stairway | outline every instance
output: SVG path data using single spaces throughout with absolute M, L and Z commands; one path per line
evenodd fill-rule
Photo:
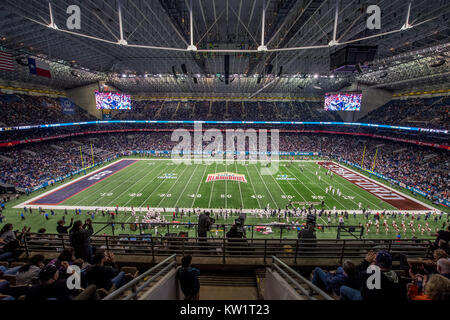
M 242 276 L 236 275 L 206 274 L 199 277 L 201 287 L 200 292 L 200 300 L 258 300 L 259 294 L 258 296 L 257 282 L 255 276 L 247 275 Z

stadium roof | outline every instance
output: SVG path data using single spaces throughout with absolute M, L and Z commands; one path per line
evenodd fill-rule
M 357 42 L 366 45 L 378 45 L 376 60 L 362 73 L 331 74 L 330 69 L 330 54 L 342 47 L 328 45 L 334 38 L 336 2 L 339 6 L 336 39 L 339 43 L 399 30 L 405 25 L 410 2 L 402 0 L 384 0 L 376 1 L 382 12 L 381 30 L 369 30 L 366 26 L 366 8 L 375 1 L 361 0 L 122 0 L 57 0 L 50 1 L 32 0 L 3 0 L 0 5 L 0 45 L 11 51 L 16 59 L 32 55 L 51 61 L 52 79 L 30 75 L 27 67 L 16 63 L 14 72 L 0 71 L 0 78 L 49 86 L 56 89 L 72 88 L 102 80 L 121 90 L 134 94 L 159 92 L 204 94 L 214 92 L 226 95 L 255 95 L 260 93 L 289 95 L 316 94 L 340 89 L 356 81 L 371 86 L 392 90 L 402 90 L 424 86 L 444 86 L 449 84 L 450 29 L 447 19 L 450 12 L 450 1 L 415 0 L 411 2 L 409 23 L 414 27 Z M 67 8 L 71 5 L 78 5 L 81 10 L 81 29 L 66 32 Z M 230 84 L 224 82 L 224 57 L 230 55 Z M 187 51 L 190 41 L 190 6 L 192 2 L 193 42 L 198 51 Z M 264 44 L 270 51 L 260 51 L 264 4 L 265 5 Z M 304 50 L 272 51 L 302 46 L 324 46 L 320 48 Z M 123 39 L 120 34 L 119 6 L 121 10 Z M 164 48 L 164 50 L 135 47 L 140 45 Z M 201 52 L 201 50 L 224 50 L 229 52 Z M 430 66 L 442 61 L 448 61 L 437 68 Z M 172 66 L 176 68 L 177 78 L 173 77 Z M 274 68 L 268 75 L 269 64 Z M 186 75 L 182 70 L 183 63 L 186 67 Z M 278 76 L 281 66 L 282 74 Z

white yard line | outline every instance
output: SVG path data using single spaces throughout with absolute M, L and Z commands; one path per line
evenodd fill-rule
M 259 209 L 262 209 L 262 207 L 257 196 L 257 194 L 253 184 L 251 180 L 251 175 L 249 173 L 248 168 L 249 167 L 245 166 L 249 179 L 249 181 L 252 186 L 252 187 L 254 194 L 259 206 Z
M 330 196 L 336 200 L 343 208 L 347 207 L 341 203 L 338 198 L 337 195 L 335 197 L 332 193 L 328 193 L 327 196 L 329 195 Z M 300 173 L 313 184 L 314 184 L 313 180 L 307 177 L 307 175 L 302 172 Z M 312 174 L 311 172 L 311 176 L 315 176 Z M 310 190 L 312 192 L 308 187 L 307 186 L 308 190 Z M 355 204 L 357 203 L 355 202 L 354 202 Z M 309 172 L 307 169 L 306 170 Z M 318 165 L 317 163 L 316 165 Z
M 106 185 L 99 190 L 100 193 L 103 189 L 104 189 L 111 184 L 116 183 L 118 182 L 112 178 Z M 142 169 L 135 169 L 138 171 L 131 176 L 133 178 L 138 175 L 146 169 L 144 168 L 140 168 Z M 118 188 L 122 186 L 121 185 L 119 182 L 112 190 L 108 190 L 107 192 L 112 192 Z M 85 201 L 89 199 L 93 196 L 96 196 L 97 193 L 93 193 L 93 194 L 82 200 Z M 103 199 L 104 198 L 100 197 L 91 204 L 94 205 L 99 201 Z M 124 192 L 123 192 L 116 196 L 115 195 L 114 199 L 118 199 Z M 130 188 L 135 184 L 134 182 L 133 184 Z M 108 180 L 109 176 L 108 178 L 105 180 Z
M 244 208 L 244 206 L 242 194 L 240 185 L 240 181 L 238 184 L 239 191 L 240 193 L 241 204 L 241 208 Z M 235 167 L 237 175 L 238 173 L 237 162 L 235 162 Z M 256 195 L 255 196 L 256 198 Z
M 195 200 L 197 199 L 197 196 L 200 189 L 200 187 L 204 182 L 204 180 L 203 180 L 208 167 L 207 165 L 204 165 L 205 168 L 203 173 L 202 176 L 201 180 L 198 186 L 196 191 L 195 196 L 193 199 L 191 206 L 192 207 L 194 207 Z
M 197 164 L 189 179 L 179 196 L 174 206 L 177 207 L 177 205 L 179 201 L 184 193 L 190 182 L 195 173 L 198 168 L 199 165 Z
M 225 209 L 227 209 L 227 201 L 228 197 L 226 196 L 228 196 L 227 189 L 227 180 L 225 180 Z M 225 163 L 225 172 L 228 172 L 228 165 L 226 160 Z
M 257 169 L 256 165 L 253 165 L 255 168 L 265 187 L 269 193 L 269 194 L 273 201 L 277 206 L 278 208 L 282 208 L 279 205 L 279 203 L 275 201 L 272 195 L 272 194 L 266 184 L 264 180 L 259 172 L 258 167 Z
M 166 194 L 171 192 L 170 191 L 174 188 L 173 187 L 177 185 L 175 182 L 173 182 L 169 189 L 165 192 Z M 184 169 L 179 176 L 181 180 L 181 178 L 182 176 L 186 170 L 189 166 L 187 165 L 186 164 Z M 162 197 L 158 204 L 158 207 L 165 199 L 165 197 Z M 159 188 L 161 185 L 158 187 Z M 178 166 L 177 167 L 178 169 Z
M 97 191 L 96 193 L 92 192 L 91 194 L 84 198 L 83 199 L 84 202 L 86 202 L 93 197 L 97 197 L 96 198 L 92 204 L 93 205 L 95 205 L 95 203 L 103 198 L 104 197 L 98 197 Z M 108 180 L 109 177 L 103 181 L 107 182 L 98 190 L 98 193 L 103 193 L 101 192 L 107 188 L 107 187 L 116 182 L 115 179 Z M 136 168 L 132 170 L 132 172 L 136 171 L 136 174 L 142 171 L 142 169 L 138 169 Z M 109 192 L 114 191 L 117 187 L 117 186 L 111 190 L 107 191 Z M 95 185 L 91 186 L 93 187 L 97 186 Z
M 140 207 L 142 207 L 143 203 L 145 206 L 145 202 L 147 202 L 152 195 L 165 181 L 165 179 L 160 179 L 162 180 L 158 185 L 150 194 L 139 206 Z M 175 167 L 170 173 L 174 173 L 177 168 L 178 168 L 181 163 L 176 166 Z M 151 182 L 155 180 L 158 176 L 157 174 L 151 181 Z M 162 172 L 165 168 L 162 169 L 160 175 Z M 168 165 L 164 166 L 167 167 L 167 166 Z
M 145 184 L 145 185 L 138 193 L 142 192 L 146 187 L 162 173 L 167 167 L 167 165 L 164 165 L 161 169 L 161 171 L 155 177 Z M 148 173 L 143 177 L 137 181 L 137 182 L 145 178 L 146 177 L 157 168 L 161 166 L 159 164 L 158 166 L 154 166 L 154 168 Z M 130 199 L 123 205 L 125 206 L 132 200 L 134 199 L 130 197 Z M 127 191 L 131 188 L 129 188 L 125 191 Z M 134 183 L 133 186 L 135 185 Z
M 292 171 L 287 167 L 288 168 L 287 170 L 292 173 L 296 178 L 297 176 L 298 182 L 299 180 L 301 184 L 304 185 L 305 188 L 309 190 L 312 195 L 316 195 L 315 194 L 306 184 L 307 183 L 303 183 L 302 179 L 298 176 Z M 306 176 L 306 175 L 299 171 L 303 176 L 310 181 L 312 180 L 308 178 Z M 325 204 L 328 209 L 331 209 L 326 203 Z
M 208 206 L 209 207 L 211 207 L 211 201 L 214 188 L 215 181 L 214 179 L 212 185 L 210 195 Z M 218 173 L 217 172 L 217 161 L 215 164 L 215 167 L 214 174 Z
M 289 181 L 291 180 L 286 180 L 291 186 L 298 195 L 306 202 L 309 202 L 305 199 L 307 198 L 304 198 L 302 194 L 298 192 L 294 185 Z M 298 177 L 294 174 L 294 177 L 295 175 L 297 179 L 300 177 Z M 302 183 L 301 180 L 300 183 Z M 290 170 L 289 171 L 290 173 Z

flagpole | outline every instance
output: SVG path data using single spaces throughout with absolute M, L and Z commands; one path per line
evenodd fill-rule
M 80 145 L 80 153 L 82 165 L 82 169 L 84 170 L 84 163 L 82 153 L 82 149 Z
M 361 167 L 363 170 L 363 165 L 365 156 L 366 148 L 366 144 L 364 147 L 362 159 L 361 163 Z
M 378 148 L 377 148 L 375 153 L 372 169 L 373 172 L 375 167 L 377 156 Z

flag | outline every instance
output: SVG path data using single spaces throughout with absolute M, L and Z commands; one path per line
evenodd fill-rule
M 12 56 L 10 53 L 0 50 L 0 70 L 13 71 L 14 71 L 13 57 Z
M 29 68 L 31 74 L 34 74 L 40 76 L 51 78 L 50 68 L 49 64 L 43 61 L 37 60 L 33 58 L 28 58 Z

